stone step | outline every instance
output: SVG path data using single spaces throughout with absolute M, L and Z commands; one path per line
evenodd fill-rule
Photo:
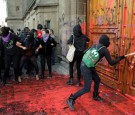
M 65 75 L 69 75 L 68 63 L 64 62 L 59 62 L 61 63 L 56 63 L 56 64 L 52 66 L 52 70 L 57 73 L 60 74 Z

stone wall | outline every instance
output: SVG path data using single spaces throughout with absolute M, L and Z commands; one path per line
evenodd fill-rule
M 57 46 L 57 54 L 65 57 L 67 52 L 67 43 L 66 45 L 67 40 L 70 36 L 72 34 L 72 30 L 75 25 L 79 23 L 81 24 L 85 23 L 86 11 L 86 0 L 9 0 L 7 1 L 8 9 L 8 16 L 7 20 L 8 26 L 10 26 L 14 28 L 16 31 L 19 26 L 21 30 L 23 28 L 26 26 L 30 28 L 31 29 L 35 28 L 36 29 L 38 23 L 43 24 L 41 25 L 47 26 L 47 21 L 50 21 L 50 28 L 53 29 L 56 36 L 56 40 L 59 44 Z M 19 6 L 19 10 L 17 11 L 14 9 L 18 7 L 16 6 Z M 19 17 L 17 18 L 15 20 L 15 17 Z

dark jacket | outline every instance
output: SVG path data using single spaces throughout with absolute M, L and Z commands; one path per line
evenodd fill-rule
M 82 34 L 81 36 L 77 37 L 76 37 L 73 35 L 72 34 L 67 42 L 68 46 L 69 44 L 73 44 L 73 39 L 74 41 L 74 45 L 76 49 L 76 51 L 84 51 L 86 48 L 86 43 L 90 42 L 89 41 L 89 38 Z
M 40 43 L 42 46 L 43 47 L 39 50 L 39 54 L 43 54 L 45 56 L 51 56 L 52 54 L 52 48 L 55 47 L 56 47 L 56 43 L 54 39 L 53 38 L 49 36 L 48 40 L 46 41 L 48 42 L 44 42 L 43 39 L 40 41 Z M 50 44 L 55 44 L 53 46 Z
M 73 29 L 73 36 L 72 34 L 67 42 L 68 46 L 69 44 L 73 44 L 73 40 L 74 41 L 74 45 L 76 49 L 76 51 L 84 51 L 86 48 L 86 43 L 90 42 L 89 41 L 89 38 L 87 37 L 83 34 L 82 33 L 81 26 L 80 25 L 76 25 Z
M 4 42 L 1 38 L 0 44 L 1 42 L 1 47 L 5 48 L 4 49 L 4 53 L 10 55 L 14 55 L 18 54 L 18 47 L 16 46 L 16 42 L 20 40 L 19 37 L 14 34 L 10 33 L 10 37 L 8 42 Z

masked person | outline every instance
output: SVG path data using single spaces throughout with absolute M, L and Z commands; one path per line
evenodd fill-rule
M 119 56 L 116 60 L 112 60 L 111 57 L 109 50 L 107 48 L 109 47 L 110 43 L 109 37 L 106 35 L 101 35 L 100 39 L 99 40 L 99 44 L 95 45 L 92 46 L 91 49 L 93 48 L 98 49 L 98 53 L 94 52 L 94 51 L 93 49 L 94 54 L 98 54 L 99 56 L 98 60 L 96 62 L 93 66 L 94 67 L 89 67 L 92 66 L 88 64 L 85 59 L 85 54 L 87 55 L 87 54 L 90 50 L 90 48 L 86 51 L 84 55 L 82 60 L 81 67 L 81 72 L 84 78 L 84 87 L 80 90 L 75 93 L 76 94 L 71 94 L 67 101 L 67 104 L 71 110 L 74 110 L 75 109 L 74 104 L 75 100 L 82 95 L 90 91 L 91 86 L 92 82 L 93 79 L 94 83 L 94 86 L 93 99 L 97 101 L 101 101 L 102 99 L 99 95 L 99 89 L 100 79 L 96 71 L 95 66 L 104 56 L 110 65 L 114 65 L 118 63 L 121 60 L 125 58 L 125 56 Z M 90 60 L 91 60 L 91 59 L 93 55 L 92 55 L 87 59 Z
M 35 54 L 37 49 L 38 51 L 38 46 L 37 48 L 33 33 L 30 32 L 28 33 L 26 38 L 27 38 L 24 43 L 19 46 L 21 48 L 24 50 L 24 53 L 22 57 L 21 56 L 19 71 L 19 78 L 18 76 L 20 83 L 21 81 L 21 77 L 20 79 L 21 73 L 21 72 L 26 61 L 28 62 L 29 61 L 30 62 L 28 67 L 33 66 L 34 66 L 34 67 L 36 71 L 36 80 L 39 80 L 39 76 L 38 73 L 39 71 L 37 63 L 36 57 Z
M 9 73 L 11 62 L 13 62 L 14 71 L 15 77 L 15 81 L 18 82 L 18 65 L 19 63 L 18 50 L 17 44 L 19 43 L 19 39 L 18 36 L 17 36 L 14 34 L 8 31 L 11 29 L 8 27 L 2 27 L 1 29 L 1 33 L 2 37 L 1 42 L 0 42 L 2 47 L 4 48 L 4 57 L 5 67 L 4 76 L 2 80 L 3 87 L 5 84 L 6 86 L 7 80 L 8 75 L 9 77 Z
M 83 53 L 86 48 L 86 43 L 90 42 L 89 41 L 89 37 L 88 39 L 84 34 L 82 34 L 81 26 L 80 25 L 76 25 L 73 29 L 73 35 L 71 35 L 67 42 L 68 45 L 72 44 L 74 40 L 74 45 L 76 49 L 75 52 L 74 57 L 72 62 L 69 62 L 69 71 L 70 77 L 67 83 L 69 85 L 73 85 L 73 70 L 74 64 L 76 61 L 77 76 L 77 86 L 80 86 L 81 85 L 80 81 L 81 77 L 81 73 L 80 66 L 82 59 L 84 53 Z
M 54 39 L 49 35 L 49 30 L 46 29 L 42 31 L 42 35 L 43 39 L 41 40 L 40 45 L 42 48 L 39 49 L 39 53 L 41 61 L 41 78 L 43 79 L 45 76 L 44 72 L 45 70 L 45 63 L 47 60 L 48 71 L 49 69 L 49 74 L 48 78 L 51 78 L 52 76 L 52 66 L 51 62 L 52 48 L 55 47 L 56 47 L 56 43 Z

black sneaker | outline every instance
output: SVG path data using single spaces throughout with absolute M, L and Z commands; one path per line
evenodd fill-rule
M 52 78 L 52 74 L 49 74 L 48 78 Z
M 67 101 L 67 103 L 68 107 L 72 110 L 75 110 L 74 104 L 74 100 L 69 98 Z
M 2 81 L 2 86 L 5 86 L 6 84 L 7 83 Z
M 44 79 L 46 77 L 43 75 L 41 75 L 41 79 Z
M 66 83 L 69 85 L 73 85 L 73 78 L 70 78 L 68 82 Z
M 97 96 L 92 98 L 96 101 L 103 101 L 103 99 L 99 96 Z

